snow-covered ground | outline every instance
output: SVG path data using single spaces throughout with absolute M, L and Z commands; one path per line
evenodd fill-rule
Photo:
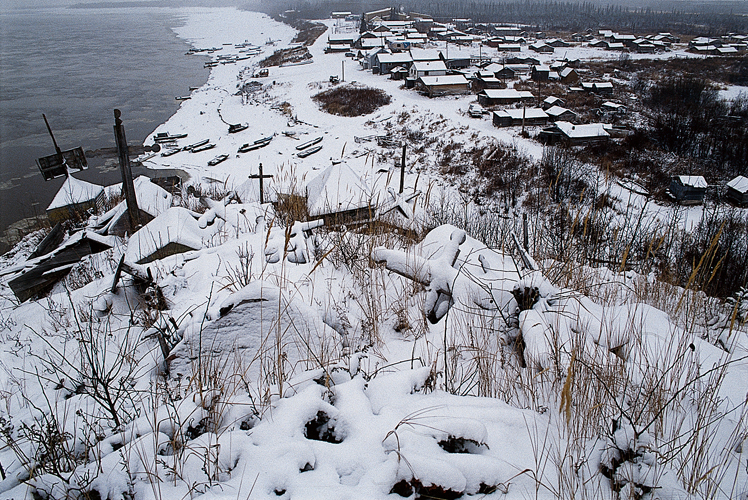
M 356 142 L 354 138 L 385 134 L 388 128 L 411 127 L 440 138 L 484 143 L 494 138 L 514 145 L 536 159 L 543 155 L 539 144 L 464 113 L 474 97 L 426 98 L 385 77 L 373 75 L 342 54 L 324 54 L 325 34 L 311 48 L 313 64 L 272 68 L 261 89 L 245 104 L 236 92 L 261 59 L 290 43 L 295 31 L 261 15 L 229 9 L 187 9 L 187 23 L 176 32 L 196 47 L 224 47 L 218 54 L 238 52 L 232 44 L 248 41 L 264 48 L 262 55 L 213 68 L 210 78 L 158 132 L 188 133 L 181 146 L 209 138 L 217 147 L 204 152 L 152 157 L 149 167 L 183 168 L 195 184 L 234 188 L 243 203 L 214 200 L 201 216 L 184 207 L 163 211 L 142 233 L 117 243 L 112 250 L 85 259 L 46 299 L 17 304 L 6 282 L 33 248 L 34 235 L 0 261 L 0 438 L 1 498 L 72 497 L 94 489 L 102 499 L 241 498 L 329 499 L 426 498 L 745 498 L 748 494 L 746 396 L 748 389 L 748 341 L 743 323 L 724 311 L 706 326 L 693 320 L 708 303 L 702 296 L 659 284 L 650 277 L 599 271 L 595 298 L 552 285 L 508 240 L 502 249 L 490 249 L 455 226 L 437 226 L 418 243 L 393 234 L 364 235 L 351 231 L 314 231 L 311 225 L 279 228 L 270 205 L 259 205 L 252 179 L 260 163 L 279 186 L 293 177 L 302 185 L 340 159 L 373 190 L 372 199 L 390 199 L 386 187 L 397 187 L 396 163 L 372 142 Z M 346 118 L 324 114 L 309 97 L 330 86 L 329 75 L 385 89 L 393 101 L 368 117 Z M 409 159 L 405 194 L 434 183 L 448 192 L 428 151 Z M 604 187 L 622 202 L 659 216 L 662 209 L 614 182 Z M 193 249 L 140 265 L 167 237 Z M 115 271 L 123 254 L 137 275 L 154 277 L 148 288 L 127 275 L 113 288 Z M 322 135 L 321 152 L 300 159 L 294 146 Z M 423 214 L 422 199 L 392 198 L 410 216 Z M 602 51 L 574 47 L 565 53 L 568 58 L 619 57 Z M 268 147 L 237 155 L 238 146 L 276 133 Z M 228 123 L 249 123 L 248 130 L 229 135 Z M 210 168 L 206 162 L 221 153 L 230 158 Z

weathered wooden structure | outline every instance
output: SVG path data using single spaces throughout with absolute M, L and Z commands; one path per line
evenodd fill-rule
M 748 206 L 748 178 L 741 176 L 737 176 L 726 184 L 726 198 L 730 201 L 740 206 Z
M 676 201 L 684 205 L 699 204 L 703 203 L 708 184 L 702 176 L 681 176 L 672 177 L 669 188 L 671 194 Z

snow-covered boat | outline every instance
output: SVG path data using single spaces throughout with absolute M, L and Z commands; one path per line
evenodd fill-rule
M 201 152 L 207 150 L 214 148 L 216 145 L 212 143 L 208 143 L 201 146 L 191 149 L 190 152 L 195 153 Z
M 324 137 L 320 136 L 311 140 L 296 146 L 296 149 L 300 151 L 310 147 L 322 141 L 323 138 Z
M 191 151 L 196 148 L 200 147 L 209 143 L 209 139 L 205 139 L 184 147 L 184 150 L 189 151 Z
M 319 145 L 305 150 L 298 153 L 297 154 L 298 157 L 303 158 L 307 157 L 321 150 L 323 145 Z
M 228 158 L 229 154 L 222 154 L 217 156 L 208 162 L 209 167 L 210 166 L 214 166 L 224 161 Z
M 188 133 L 176 134 L 170 134 L 167 132 L 160 132 L 153 136 L 154 142 L 159 143 L 173 141 L 183 138 L 187 137 Z
M 248 128 L 248 124 L 229 124 L 229 128 L 228 132 L 231 133 L 236 133 L 244 130 Z

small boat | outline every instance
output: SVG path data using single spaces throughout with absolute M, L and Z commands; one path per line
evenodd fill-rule
M 229 154 L 222 154 L 217 156 L 208 162 L 209 167 L 210 166 L 214 166 L 224 161 L 228 158 Z
M 230 123 L 228 132 L 231 133 L 236 133 L 244 130 L 248 128 L 248 124 L 231 124 Z
M 305 158 L 321 150 L 322 149 L 322 145 L 318 145 L 318 146 L 313 147 L 297 153 L 297 156 L 301 158 Z
M 270 142 L 274 136 L 269 136 L 255 141 L 251 144 L 247 143 L 240 147 L 238 151 L 240 153 L 244 153 L 258 149 L 267 146 Z
M 204 68 L 210 68 L 215 67 L 219 64 L 218 61 L 211 61 L 213 62 L 208 62 L 204 63 Z
M 169 149 L 162 152 L 161 155 L 163 157 L 168 157 L 173 155 L 181 151 L 182 150 L 178 148 L 176 149 Z
M 189 87 L 190 92 L 191 91 L 195 91 L 199 89 L 199 87 Z
M 195 153 L 201 152 L 216 147 L 216 145 L 212 143 L 208 143 L 201 146 L 194 148 L 191 149 L 190 152 Z
M 190 151 L 195 148 L 205 145 L 209 143 L 209 139 L 203 139 L 205 140 L 197 141 L 199 142 L 184 147 L 184 150 Z
M 188 133 L 176 134 L 171 135 L 167 132 L 160 132 L 153 136 L 154 142 L 159 143 L 176 141 L 177 139 L 181 139 L 187 137 Z
M 186 100 L 192 99 L 191 98 L 191 96 L 175 96 L 175 100 L 181 101 Z
M 297 150 L 303 150 L 318 143 L 322 141 L 323 138 L 324 137 L 320 136 L 316 138 L 301 144 L 297 146 L 296 147 Z

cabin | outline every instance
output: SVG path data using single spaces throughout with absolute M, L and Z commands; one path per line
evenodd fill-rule
M 432 61 L 443 61 L 443 55 L 441 50 L 433 49 L 411 49 L 410 54 L 413 62 Z
M 375 55 L 376 65 L 379 69 L 379 74 L 389 74 L 392 69 L 399 66 L 409 69 L 412 62 L 411 56 L 406 53 L 390 54 L 381 52 Z
M 576 122 L 577 118 L 577 114 L 574 112 L 566 108 L 558 106 L 552 106 L 545 111 L 551 121 L 559 121 Z
M 457 95 L 469 93 L 469 81 L 462 75 L 448 75 L 444 76 L 424 76 L 416 80 L 416 86 L 430 97 L 446 95 Z
M 401 66 L 397 66 L 390 71 L 390 78 L 393 80 L 405 80 L 409 74 L 409 70 Z
M 549 116 L 546 112 L 539 108 L 513 108 L 493 112 L 493 124 L 497 127 L 502 127 L 526 125 L 526 126 L 545 125 L 548 121 Z
M 481 72 L 472 80 L 473 90 L 492 89 L 499 89 L 506 88 L 506 84 L 500 80 L 489 73 L 492 76 L 486 76 Z
M 90 211 L 98 212 L 102 210 L 105 198 L 104 187 L 75 178 L 72 174 L 69 174 L 61 187 L 46 210 L 49 220 L 52 225 L 71 219 L 79 221 L 86 219 Z
M 580 146 L 594 143 L 605 142 L 609 139 L 610 135 L 604 128 L 602 123 L 598 123 L 579 125 L 564 121 L 556 121 L 553 126 L 542 130 L 539 135 L 539 139 L 542 143 L 547 144 L 565 143 L 574 146 Z
M 496 47 L 499 52 L 521 52 L 521 45 L 519 44 L 500 43 Z
M 535 52 L 542 53 L 553 53 L 555 49 L 551 46 L 546 44 L 543 42 L 536 42 L 529 45 L 529 49 Z
M 416 79 L 426 76 L 446 76 L 447 70 L 445 63 L 440 60 L 436 61 L 415 61 L 411 66 L 409 72 L 409 78 Z
M 496 78 L 502 80 L 514 80 L 516 76 L 516 72 L 511 67 L 505 66 L 499 70 L 494 73 Z
M 306 203 L 310 217 L 324 220 L 326 226 L 331 226 L 356 222 L 364 222 L 371 219 L 376 210 L 370 189 L 366 181 L 345 162 L 334 162 L 318 175 L 309 181 L 306 187 Z
M 479 104 L 485 107 L 497 105 L 505 105 L 517 103 L 534 99 L 534 95 L 528 91 L 518 91 L 512 88 L 513 89 L 486 89 L 477 94 Z
M 726 198 L 732 202 L 739 206 L 748 206 L 748 178 L 742 176 L 738 176 L 727 183 L 726 190 Z
M 550 73 L 551 71 L 549 67 L 545 65 L 536 65 L 532 67 L 531 74 L 531 79 L 534 81 L 548 81 L 550 77 Z
M 568 67 L 564 67 L 559 73 L 559 78 L 562 83 L 570 84 L 575 83 L 579 81 L 579 76 L 577 72 L 574 68 Z
M 699 204 L 703 203 L 708 185 L 703 176 L 682 176 L 672 177 L 669 189 L 672 196 L 677 202 L 686 205 Z
M 549 109 L 554 106 L 562 106 L 566 103 L 564 100 L 558 97 L 550 96 L 543 100 L 541 107 L 544 109 Z
M 603 111 L 617 114 L 621 115 L 625 115 L 627 113 L 627 109 L 625 105 L 617 103 L 610 101 L 605 101 L 601 106 Z

